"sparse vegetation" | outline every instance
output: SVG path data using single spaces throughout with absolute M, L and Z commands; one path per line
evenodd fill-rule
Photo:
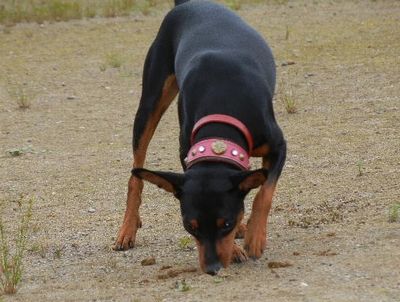
M 186 250 L 193 249 L 194 247 L 194 242 L 191 236 L 185 236 L 179 239 L 179 243 L 178 245 L 181 250 Z
M 400 203 L 394 203 L 396 204 L 392 204 L 389 209 L 389 221 L 390 223 L 399 222 Z
M 173 1 L 149 0 L 106 0 L 102 1 L 80 0 L 3 0 L 0 5 L 0 24 L 13 25 L 20 22 L 33 22 L 42 23 L 46 21 L 65 21 L 73 19 L 89 18 L 93 18 L 97 16 L 106 17 L 111 17 L 124 16 L 128 15 L 132 12 L 139 12 L 147 16 L 153 7 L 165 5 L 167 2 L 169 6 L 173 6 Z M 244 3 L 260 3 L 260 0 L 225 0 L 221 2 L 234 10 L 239 10 Z M 271 3 L 278 4 L 287 4 L 287 0 L 271 0 Z
M 57 246 L 54 251 L 54 257 L 57 259 L 61 259 L 63 252 L 63 247 L 61 246 Z
M 27 153 L 31 153 L 32 151 L 31 147 L 22 147 L 20 148 L 16 148 L 7 150 L 6 153 L 11 157 L 17 157 L 23 155 Z
M 159 0 L 108 0 L 102 1 L 80 0 L 49 0 L 45 1 L 41 0 L 5 0 L 0 6 L 0 23 L 11 25 L 21 22 L 33 22 L 42 23 L 45 21 L 65 21 L 73 19 L 89 18 L 93 18 L 97 16 L 106 17 L 126 16 L 135 11 L 145 13 L 149 13 L 149 8 L 166 2 Z
M 237 0 L 229 0 L 225 1 L 227 6 L 233 10 L 239 10 L 241 7 L 241 1 Z
M 286 93 L 288 94 L 284 94 L 283 99 L 287 113 L 292 114 L 297 112 L 297 108 L 295 99 L 293 98 L 292 93 Z
M 361 160 L 357 162 L 357 166 L 358 174 L 356 175 L 361 176 L 362 176 L 364 172 L 364 165 L 362 161 Z
M 123 64 L 123 60 L 122 56 L 117 53 L 113 52 L 106 54 L 105 63 L 106 64 L 101 64 L 100 69 L 101 71 L 105 71 L 108 65 L 109 66 L 113 68 L 120 68 Z
M 17 287 L 21 280 L 22 276 L 22 262 L 26 248 L 29 225 L 32 213 L 32 208 L 34 200 L 33 198 L 26 200 L 23 196 L 17 201 L 21 217 L 20 221 L 20 225 L 17 231 L 15 239 L 11 241 L 8 238 L 6 232 L 1 216 L 0 217 L 0 288 L 3 293 L 8 294 L 15 294 L 17 290 Z M 15 242 L 15 246 L 11 246 L 12 241 Z M 25 206 L 26 210 L 24 211 Z
M 185 280 L 180 280 L 182 281 L 176 281 L 175 286 L 176 290 L 180 291 L 181 292 L 185 292 L 190 290 L 191 289 L 190 285 L 187 284 Z
M 26 87 L 23 86 L 25 85 L 21 85 L 17 84 L 18 85 L 10 85 L 8 91 L 9 94 L 16 103 L 19 109 L 24 110 L 29 109 L 31 106 L 31 97 L 28 95 Z
M 42 243 L 34 243 L 28 250 L 29 252 L 34 253 L 40 255 L 41 258 L 46 258 L 46 255 L 48 250 L 48 246 L 46 244 Z

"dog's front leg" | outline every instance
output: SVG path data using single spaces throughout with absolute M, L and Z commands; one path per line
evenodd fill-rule
M 175 77 L 173 74 L 166 77 L 161 90 L 160 97 L 155 101 L 149 102 L 146 94 L 143 94 L 139 108 L 135 118 L 134 131 L 134 159 L 133 168 L 142 168 L 144 164 L 148 146 L 156 128 L 163 114 L 175 97 L 178 91 Z M 132 175 L 129 180 L 127 201 L 124 219 L 114 246 L 114 250 L 126 250 L 133 247 L 135 243 L 137 229 L 141 227 L 141 220 L 139 214 L 139 209 L 141 202 L 141 195 L 143 187 L 143 181 Z
M 253 203 L 251 215 L 248 221 L 247 227 L 247 231 L 245 235 L 245 242 L 244 247 L 247 252 L 249 257 L 256 259 L 260 258 L 266 246 L 267 238 L 267 221 L 269 213 L 272 203 L 272 199 L 275 188 L 275 183 L 270 183 L 266 182 L 260 189 L 255 198 Z

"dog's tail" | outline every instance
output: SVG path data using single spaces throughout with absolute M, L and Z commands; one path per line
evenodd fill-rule
M 175 6 L 182 4 L 189 1 L 190 0 L 175 0 Z

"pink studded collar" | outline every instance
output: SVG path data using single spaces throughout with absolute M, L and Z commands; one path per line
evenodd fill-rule
M 232 164 L 243 170 L 247 170 L 250 168 L 249 155 L 253 147 L 253 140 L 249 131 L 245 125 L 237 119 L 226 115 L 216 114 L 206 116 L 199 120 L 195 125 L 193 129 L 191 139 L 192 145 L 185 160 L 187 167 L 188 168 L 201 161 L 207 161 L 224 162 Z M 229 124 L 237 128 L 242 132 L 246 139 L 249 147 L 249 153 L 237 144 L 228 140 L 220 138 L 213 138 L 205 139 L 193 144 L 195 134 L 196 134 L 201 127 L 208 123 L 212 123 L 213 122 L 217 122 Z

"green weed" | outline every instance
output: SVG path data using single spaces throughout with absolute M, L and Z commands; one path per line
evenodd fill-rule
M 27 153 L 33 153 L 33 152 L 32 148 L 28 146 L 28 147 L 15 148 L 7 150 L 6 153 L 11 157 L 16 157 L 21 156 Z
M 226 4 L 230 9 L 238 11 L 241 7 L 241 1 L 237 0 L 229 0 L 225 1 Z
M 283 100 L 285 108 L 287 113 L 292 114 L 297 112 L 297 107 L 296 102 L 291 92 L 288 92 L 283 95 Z
M 63 247 L 61 246 L 57 246 L 54 252 L 54 257 L 57 259 L 61 259 L 63 252 Z
M 358 174 L 356 175 L 361 176 L 362 176 L 364 172 L 365 169 L 364 166 L 363 162 L 361 160 L 357 162 L 356 167 L 357 165 Z
M 31 248 L 28 249 L 29 252 L 34 253 L 40 255 L 42 259 L 46 258 L 46 255 L 48 250 L 48 246 L 46 244 L 40 243 L 36 243 L 32 245 Z
M 185 292 L 190 290 L 191 288 L 189 284 L 187 284 L 185 280 L 180 280 L 182 281 L 176 281 L 175 286 L 176 290 L 180 291 L 181 292 Z
M 400 203 L 396 203 L 392 205 L 391 205 L 389 209 L 389 222 L 392 223 L 400 221 L 399 218 L 400 207 Z
M 194 242 L 191 236 L 185 236 L 181 238 L 180 237 L 178 245 L 181 250 L 190 250 L 194 248 Z
M 22 277 L 22 264 L 28 236 L 29 225 L 32 213 L 32 207 L 35 200 L 31 197 L 27 202 L 27 209 L 23 211 L 25 200 L 22 196 L 21 198 L 17 201 L 21 214 L 20 225 L 17 231 L 16 237 L 13 241 L 15 242 L 15 246 L 11 247 L 11 241 L 8 240 L 2 219 L 0 218 L 0 286 L 3 293 L 8 294 L 15 294 L 17 290 L 17 286 L 20 282 Z
M 15 84 L 10 86 L 8 89 L 8 92 L 10 96 L 16 103 L 19 109 L 24 110 L 29 109 L 31 106 L 31 98 L 28 94 L 27 90 L 25 86 L 21 84 Z

